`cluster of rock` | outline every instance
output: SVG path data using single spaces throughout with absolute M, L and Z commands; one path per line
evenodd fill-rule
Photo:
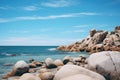
M 90 55 L 91 56 L 87 58 L 82 56 L 75 57 L 67 56 L 64 57 L 63 60 L 58 59 L 54 61 L 53 59 L 49 58 L 46 59 L 45 62 L 36 61 L 35 62 L 33 58 L 32 60 L 31 58 L 30 63 L 26 63 L 26 62 L 22 60 L 17 62 L 14 66 L 12 70 L 12 71 L 2 77 L 5 79 L 10 80 L 120 80 L 120 52 L 114 51 L 103 51 L 105 52 L 101 52 Z
M 111 32 L 104 31 L 100 31 L 99 29 L 99 31 L 95 30 L 96 29 L 90 31 L 90 36 L 88 36 L 85 40 L 84 38 L 81 42 L 77 42 L 68 46 L 60 46 L 56 49 L 58 50 L 65 51 L 77 52 L 84 51 L 92 53 L 104 51 L 119 51 L 120 53 L 120 26 L 116 26 L 118 27 L 115 27 L 115 30 Z

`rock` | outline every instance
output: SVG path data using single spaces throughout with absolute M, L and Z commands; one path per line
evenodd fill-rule
M 103 32 L 105 31 L 97 33 L 93 36 L 93 40 L 94 44 L 99 44 L 103 42 L 103 41 L 106 37 L 108 33 L 109 32 Z
M 90 37 L 93 37 L 96 32 L 96 30 L 94 29 L 90 31 Z
M 88 67 L 89 69 L 97 72 L 104 76 L 107 80 L 120 80 L 120 52 L 114 51 L 102 51 L 104 52 L 95 53 L 91 55 L 90 56 L 88 59 Z
M 73 63 L 75 64 L 83 62 L 81 60 L 83 59 L 80 57 L 76 58 L 73 58 Z
M 64 65 L 68 63 L 69 62 L 71 61 L 69 59 L 65 59 L 64 61 L 63 59 L 63 63 Z
M 64 65 L 62 61 L 63 60 L 58 59 L 54 61 L 54 64 L 57 66 L 63 66 Z
M 54 64 L 49 64 L 51 65 L 48 65 L 45 67 L 49 69 L 56 68 L 58 67 Z
M 91 71 L 87 69 L 83 68 L 79 66 L 71 65 L 64 65 L 55 75 L 54 79 L 53 80 L 86 80 L 86 79 L 90 80 L 88 79 L 93 80 L 105 80 L 103 76 L 102 76 L 97 73 Z M 74 78 L 75 79 L 72 78 L 73 76 Z M 82 76 L 82 79 L 81 78 Z
M 18 60 L 14 66 L 15 69 L 27 67 L 29 67 L 27 63 L 25 61 L 21 60 L 19 62 Z
M 19 80 L 41 80 L 39 77 L 34 75 L 30 73 L 26 73 L 22 75 Z
M 15 73 L 13 74 L 17 76 L 21 76 L 23 74 L 28 72 L 29 70 L 29 66 L 25 61 L 21 60 L 22 61 L 19 61 L 15 64 L 13 69 Z
M 95 80 L 95 79 L 92 78 L 88 76 L 85 75 L 82 75 L 82 74 L 77 74 L 72 76 L 74 76 L 67 77 L 60 80 Z M 97 79 L 96 80 L 97 80 Z
M 14 77 L 9 77 L 8 80 L 19 80 L 20 77 L 18 76 L 12 76 Z
M 50 72 L 43 72 L 45 73 L 40 73 L 39 78 L 40 76 L 41 80 L 53 80 L 54 75 Z
M 91 46 L 91 51 L 90 52 L 92 53 L 97 52 L 104 51 L 104 47 L 103 44 L 98 44 L 94 45 L 92 48 Z
M 72 61 L 74 59 L 70 56 L 68 55 L 64 57 L 63 60 L 69 59 L 67 60 Z
M 93 53 L 98 52 L 111 50 L 112 51 L 119 51 L 120 53 L 120 26 L 118 26 L 114 29 L 116 30 L 110 33 L 106 31 L 100 30 L 96 31 L 98 30 L 92 30 L 90 31 L 90 35 L 86 38 L 84 39 L 80 42 L 76 42 L 70 45 L 66 46 L 61 46 L 56 49 L 59 50 L 63 51 L 78 52 L 84 52 L 82 51 Z
M 68 63 L 68 62 L 72 62 L 73 60 L 73 58 L 72 57 L 68 55 L 69 56 L 65 56 L 63 59 L 63 63 L 64 65 Z
M 4 77 L 1 78 L 5 79 L 8 79 L 9 77 L 15 75 L 11 73 L 11 72 L 9 73 L 8 73 L 2 76 Z
M 51 58 L 47 58 L 45 61 L 46 66 L 48 69 L 57 68 L 57 66 L 56 66 Z
M 41 68 L 43 69 L 40 69 L 40 73 L 48 72 L 49 71 L 45 68 Z
M 115 32 L 118 33 L 120 33 L 120 26 L 116 26 L 115 28 Z
M 66 48 L 68 47 L 64 46 L 60 46 L 55 50 L 59 50 L 66 51 Z
M 36 64 L 32 63 L 30 63 L 29 66 L 29 68 L 36 68 L 37 67 Z
M 28 61 L 31 63 L 35 60 L 32 58 Z
M 29 71 L 29 73 L 34 73 L 39 69 L 35 68 L 30 68 Z
M 49 58 L 46 58 L 45 61 L 46 65 L 49 66 L 51 64 L 53 64 L 53 59 Z
M 33 62 L 31 63 L 33 63 L 38 67 L 42 66 L 43 64 L 43 62 L 35 61 Z

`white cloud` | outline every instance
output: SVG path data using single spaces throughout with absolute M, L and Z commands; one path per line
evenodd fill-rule
M 74 2 L 70 0 L 51 0 L 47 2 L 42 2 L 41 4 L 42 6 L 51 7 L 65 7 L 69 6 L 74 5 Z
M 82 40 L 83 39 L 79 39 L 75 38 L 77 39 L 67 38 L 57 38 L 45 37 L 47 38 L 38 36 L 31 36 L 33 37 L 29 36 L 27 37 L 10 37 L 6 39 L 2 40 L 0 40 L 0 45 L 48 45 L 46 46 L 51 45 L 67 45 L 75 42 L 78 41 Z
M 6 18 L 0 18 L 0 23 L 9 22 L 15 21 L 26 20 L 45 20 L 52 19 L 65 18 L 77 17 L 84 16 L 89 16 L 102 15 L 98 13 L 88 12 L 83 12 L 81 13 L 72 13 L 59 15 L 55 15 L 45 16 L 24 16 L 20 17 Z
M 27 6 L 22 8 L 25 10 L 28 11 L 35 11 L 39 9 L 38 7 L 34 6 Z

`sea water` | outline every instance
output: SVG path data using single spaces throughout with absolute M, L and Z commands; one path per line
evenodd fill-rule
M 5 64 L 11 64 L 9 65 L 15 64 L 17 61 L 22 60 L 26 60 L 24 61 L 29 62 L 29 59 L 33 58 L 34 59 L 37 61 L 43 61 L 47 58 L 49 58 L 47 57 L 54 59 L 52 60 L 58 59 L 62 59 L 67 55 L 69 55 L 73 57 L 78 57 L 76 56 L 80 55 L 88 57 L 90 55 L 86 52 L 66 52 L 58 51 L 56 50 L 57 46 L 0 46 L 0 76 L 1 76 L 8 72 L 11 71 L 13 66 L 5 66 Z M 0 78 L 1 80 L 1 77 Z

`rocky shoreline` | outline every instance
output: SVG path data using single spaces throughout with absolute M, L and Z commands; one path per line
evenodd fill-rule
M 114 51 L 102 51 L 104 52 L 100 52 L 92 54 L 87 58 L 82 56 L 75 57 L 69 56 L 65 56 L 63 59 L 63 60 L 58 59 L 54 60 L 50 58 L 46 58 L 44 62 L 38 61 L 33 60 L 35 59 L 30 59 L 28 64 L 24 61 L 22 60 L 15 63 L 17 64 L 14 64 L 12 71 L 3 76 L 3 80 L 5 79 L 6 80 L 120 80 L 120 76 L 119 78 L 120 72 L 120 52 Z
M 56 49 L 62 51 L 78 52 L 80 52 L 85 51 L 91 53 L 92 53 L 104 51 L 119 51 L 120 53 L 120 26 L 116 26 L 114 31 L 110 32 L 107 31 L 99 30 L 98 31 L 94 29 L 90 31 L 90 35 L 85 39 L 81 40 L 83 41 L 73 43 L 73 44 L 66 46 L 60 46 Z

